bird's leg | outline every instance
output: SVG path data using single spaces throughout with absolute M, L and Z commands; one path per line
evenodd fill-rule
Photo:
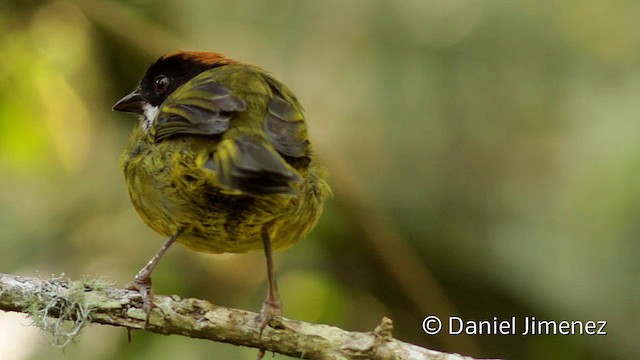
M 151 310 L 153 305 L 152 300 L 151 285 L 152 287 L 151 274 L 156 266 L 160 259 L 174 242 L 182 231 L 178 231 L 174 235 L 170 236 L 151 259 L 138 273 L 135 277 L 134 281 L 126 285 L 126 289 L 131 290 L 135 290 L 139 292 L 143 300 L 143 309 L 146 315 L 145 322 L 145 328 L 148 323 Z
M 268 292 L 259 315 L 258 320 L 261 335 L 263 331 L 273 318 L 273 317 L 282 315 L 281 302 L 273 269 L 272 253 L 271 244 L 269 233 L 269 227 L 265 226 L 262 230 L 262 237 L 265 253 L 267 269 L 268 287 Z

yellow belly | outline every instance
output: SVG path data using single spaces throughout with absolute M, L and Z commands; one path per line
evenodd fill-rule
M 274 195 L 254 196 L 238 194 L 231 194 L 216 186 L 211 172 L 201 167 L 205 154 L 198 151 L 197 144 L 186 147 L 167 141 L 161 143 L 126 151 L 121 159 L 128 189 L 133 205 L 144 222 L 158 233 L 166 237 L 183 230 L 177 241 L 196 251 L 211 253 L 240 253 L 263 248 L 262 233 L 266 231 L 274 249 L 287 248 L 305 236 L 315 225 L 322 211 L 324 199 L 329 191 L 321 173 L 305 169 L 301 174 L 302 180 L 297 187 L 297 195 Z M 182 149 L 178 151 L 170 151 L 175 148 Z

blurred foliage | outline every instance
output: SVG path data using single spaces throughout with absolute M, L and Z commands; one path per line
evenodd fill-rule
M 214 1 L 36 1 L 2 0 L 0 12 L 0 272 L 46 276 L 64 272 L 71 277 L 104 274 L 121 284 L 127 283 L 164 240 L 143 225 L 129 203 L 118 164 L 118 155 L 135 120 L 110 111 L 110 106 L 133 87 L 151 61 L 173 49 L 211 50 L 269 69 L 295 91 L 307 109 L 312 138 L 331 171 L 335 197 L 313 235 L 275 259 L 287 317 L 333 324 L 352 330 L 370 331 L 384 315 L 395 319 L 395 336 L 418 344 L 470 355 L 516 359 L 627 359 L 640 357 L 639 241 L 640 185 L 640 101 L 640 3 L 631 0 L 603 1 L 356 0 L 298 1 L 294 0 Z M 208 358 L 255 359 L 255 350 L 179 337 L 134 333 L 132 345 L 127 343 L 125 330 L 95 326 L 86 329 L 79 342 L 62 351 L 52 347 L 19 315 L 1 313 L 0 318 L 0 359 L 86 359 L 141 359 Z M 262 254 L 206 256 L 175 246 L 154 273 L 154 291 L 208 299 L 217 304 L 258 311 L 266 286 Z M 608 336 L 427 336 L 420 330 L 423 317 L 437 312 L 474 319 L 534 316 L 539 319 L 608 320 Z

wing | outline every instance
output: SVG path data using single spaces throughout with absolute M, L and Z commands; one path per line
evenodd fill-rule
M 153 141 L 158 142 L 176 134 L 188 134 L 209 135 L 220 134 L 229 129 L 230 120 L 236 112 L 244 111 L 246 107 L 245 101 L 235 96 L 226 88 L 216 83 L 210 72 L 205 71 L 181 86 L 172 93 L 161 105 L 157 116 L 149 132 Z
M 247 135 L 241 135 L 226 139 L 219 143 L 213 156 L 204 166 L 215 173 L 219 183 L 233 193 L 239 192 L 255 195 L 280 194 L 295 194 L 294 184 L 300 179 L 296 171 L 289 165 L 282 158 L 273 148 L 258 137 Z
M 273 98 L 268 102 L 267 113 L 264 120 L 264 130 L 269 140 L 280 153 L 287 156 L 296 158 L 300 157 L 307 156 L 310 145 L 308 138 L 307 129 L 301 106 L 291 91 L 273 78 L 267 77 L 266 79 L 273 92 Z

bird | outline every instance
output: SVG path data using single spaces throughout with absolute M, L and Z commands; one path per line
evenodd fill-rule
M 331 194 L 326 170 L 319 160 L 310 141 L 303 109 L 294 93 L 285 85 L 260 67 L 228 58 L 217 52 L 175 51 L 159 57 L 147 70 L 135 89 L 115 103 L 113 110 L 137 115 L 139 121 L 134 126 L 120 159 L 120 163 L 131 202 L 145 224 L 167 239 L 157 252 L 126 287 L 141 294 L 147 325 L 153 305 L 151 274 L 161 258 L 175 241 L 193 250 L 206 253 L 245 253 L 252 250 L 263 250 L 265 255 L 268 291 L 256 321 L 261 333 L 274 317 L 282 315 L 282 305 L 273 268 L 272 251 L 289 247 L 303 238 L 314 228 L 322 213 L 325 201 Z

